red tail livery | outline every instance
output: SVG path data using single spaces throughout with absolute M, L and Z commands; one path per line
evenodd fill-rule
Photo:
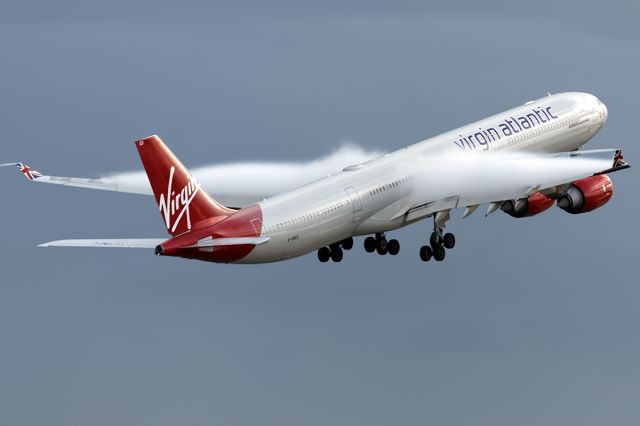
M 177 236 L 192 229 L 193 225 L 203 220 L 217 217 L 222 218 L 231 215 L 234 211 L 218 203 L 210 197 L 206 193 L 181 163 L 166 146 L 158 136 L 154 135 L 135 142 L 137 148 L 167 229 L 172 236 Z

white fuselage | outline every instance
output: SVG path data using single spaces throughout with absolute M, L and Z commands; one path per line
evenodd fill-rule
M 255 247 L 249 255 L 241 259 L 238 263 L 256 263 L 276 261 L 296 257 L 352 236 L 390 231 L 430 216 L 435 212 L 457 207 L 455 201 L 442 200 L 412 213 L 412 208 L 425 205 L 434 200 L 434 196 L 428 189 L 412 185 L 416 173 L 411 161 L 418 156 L 433 157 L 485 151 L 516 151 L 550 153 L 576 150 L 586 143 L 604 124 L 607 114 L 606 107 L 594 96 L 584 93 L 563 93 L 546 97 L 450 131 L 361 164 L 346 167 L 343 171 L 284 194 L 278 195 L 259 203 L 263 217 L 262 236 L 270 237 L 268 242 Z

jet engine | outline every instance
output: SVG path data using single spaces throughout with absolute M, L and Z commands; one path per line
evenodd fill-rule
M 553 204 L 553 200 L 547 197 L 543 194 L 537 191 L 536 193 L 526 198 L 505 201 L 501 206 L 501 210 L 512 216 L 517 218 L 534 216 L 550 208 Z
M 565 194 L 560 197 L 557 202 L 558 207 L 572 214 L 586 213 L 596 209 L 607 203 L 611 198 L 613 194 L 613 185 L 611 179 L 606 175 L 597 175 L 578 180 L 571 183 Z

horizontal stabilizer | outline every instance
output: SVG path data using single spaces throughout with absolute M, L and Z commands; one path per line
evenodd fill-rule
M 79 239 L 59 240 L 40 244 L 39 247 L 99 247 L 122 248 L 154 248 L 167 239 L 164 238 L 145 238 L 141 239 Z
M 198 248 L 213 247 L 222 246 L 245 245 L 260 245 L 266 243 L 271 238 L 267 237 L 248 237 L 226 238 L 216 238 L 208 237 L 198 241 L 196 244 L 190 246 L 180 247 L 183 248 Z
M 40 244 L 39 247 L 99 247 L 122 248 L 154 248 L 167 240 L 164 238 L 143 238 L 141 239 L 78 239 L 58 240 Z M 201 240 L 196 244 L 179 248 L 199 248 L 240 245 L 260 245 L 269 241 L 269 237 L 249 237 L 227 238 L 214 238 L 208 237 Z

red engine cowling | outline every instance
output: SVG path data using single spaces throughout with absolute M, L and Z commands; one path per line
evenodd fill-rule
M 589 177 L 572 182 L 565 195 L 558 199 L 557 205 L 562 209 L 572 214 L 586 213 L 596 209 L 607 203 L 611 198 L 613 194 L 613 185 L 611 179 L 606 175 L 598 175 Z
M 527 198 L 523 198 L 515 201 L 509 200 L 504 202 L 501 207 L 502 210 L 513 217 L 517 218 L 534 216 L 550 208 L 553 204 L 553 200 L 547 197 L 543 193 L 537 192 Z

